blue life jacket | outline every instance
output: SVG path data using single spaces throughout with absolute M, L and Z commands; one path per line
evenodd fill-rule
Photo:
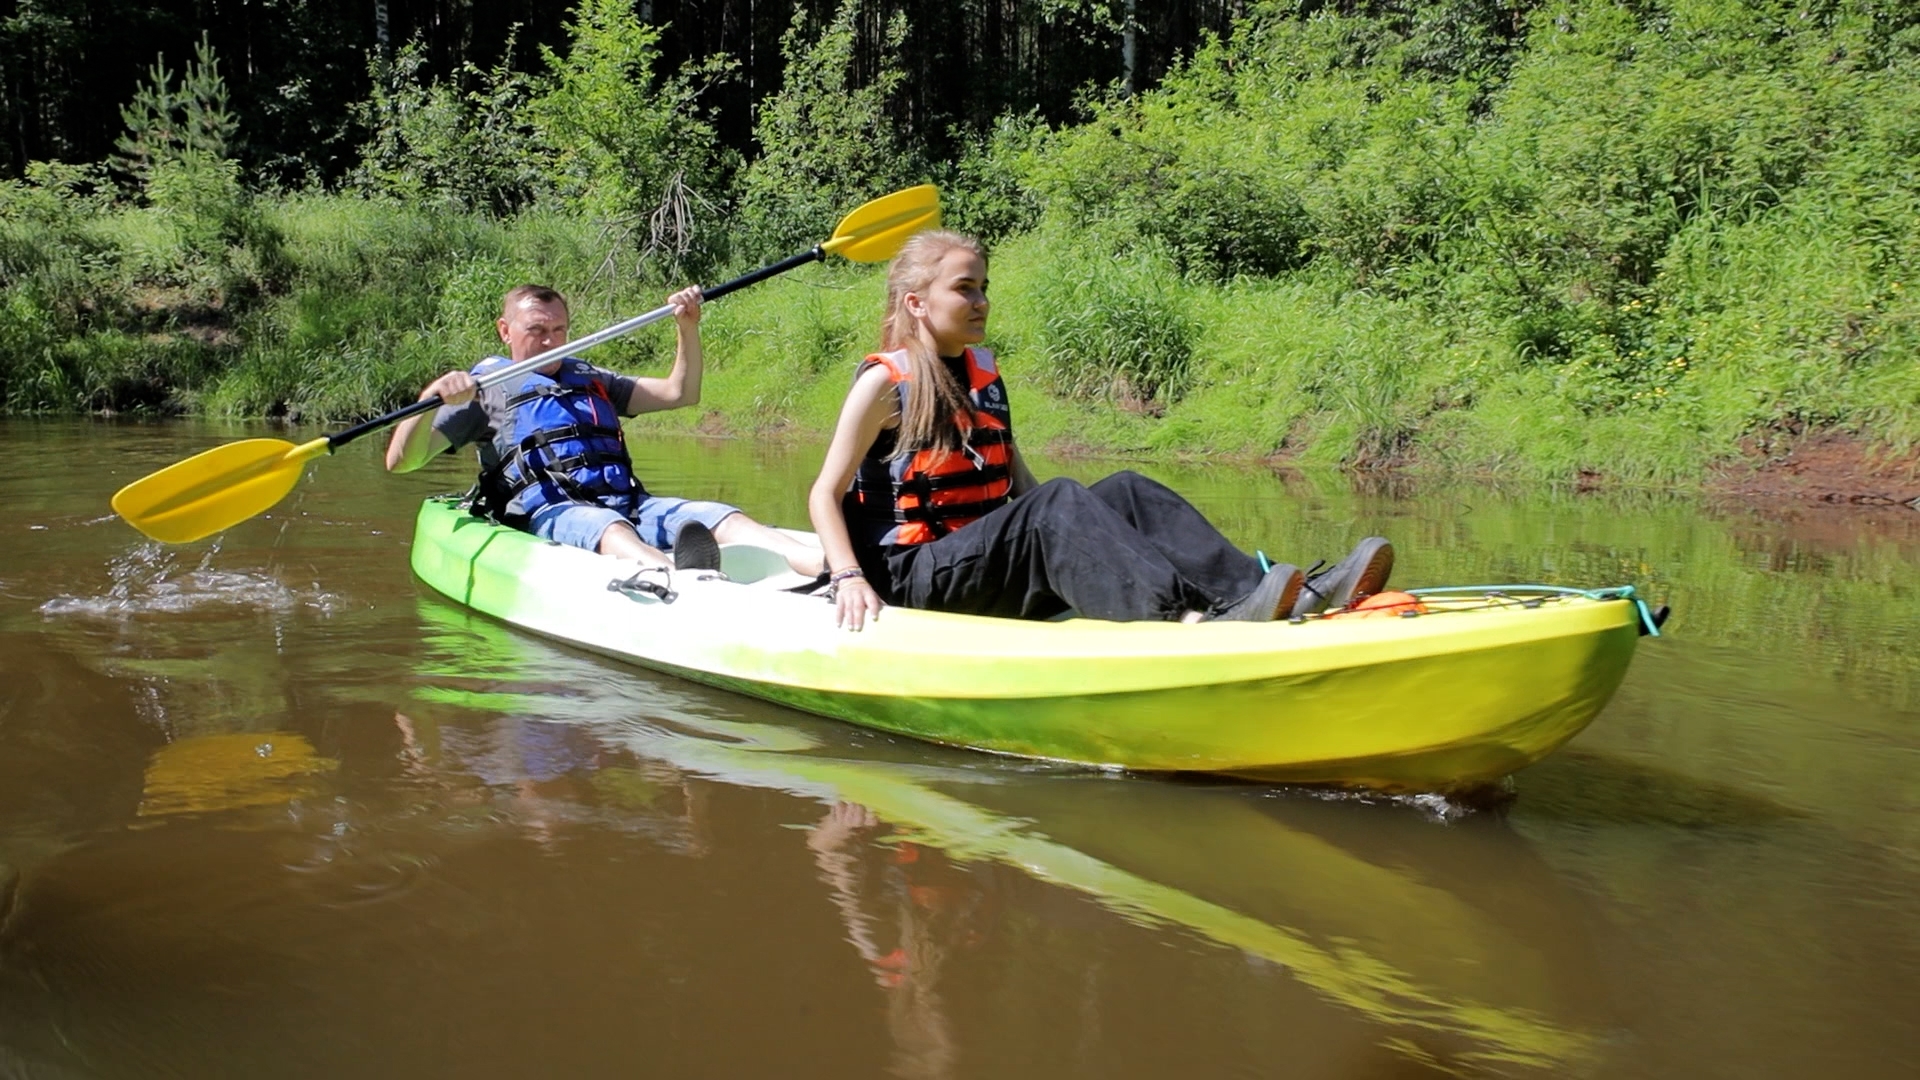
M 504 418 L 494 417 L 497 463 L 480 475 L 481 498 L 492 516 L 518 525 L 542 506 L 562 502 L 593 503 L 627 514 L 646 496 L 635 475 L 622 432 L 619 412 L 602 377 L 591 366 L 575 358 L 565 358 L 551 376 L 533 372 L 500 387 L 506 394 Z M 472 369 L 476 376 L 511 361 L 494 356 Z

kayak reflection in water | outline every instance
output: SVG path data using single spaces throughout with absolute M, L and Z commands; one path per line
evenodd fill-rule
M 1341 563 L 1311 576 L 1239 550 L 1178 493 L 1128 470 L 1086 487 L 1065 477 L 1038 483 L 1016 446 L 1006 389 L 991 351 L 982 348 L 989 305 L 986 254 L 979 241 L 959 233 L 932 230 L 912 237 L 891 264 L 880 351 L 861 362 L 808 501 L 810 517 L 826 555 L 841 627 L 858 630 L 886 604 L 970 614 L 1044 620 L 1069 610 L 1104 620 L 1274 620 L 1340 607 L 1384 588 L 1393 562 L 1392 548 L 1382 537 L 1367 538 Z
M 698 524 L 720 543 L 746 542 L 778 552 L 799 573 L 816 574 L 823 568 L 819 552 L 757 522 L 729 504 L 653 495 L 635 477 L 621 426 L 621 418 L 695 405 L 699 402 L 704 361 L 699 327 L 703 300 L 698 286 L 683 289 L 668 298 L 676 322 L 677 344 L 674 365 L 664 378 L 628 377 L 567 356 L 519 377 L 481 390 L 475 379 L 492 369 L 558 349 L 569 341 L 569 309 L 563 294 L 545 286 L 522 285 L 506 293 L 496 329 L 510 356 L 490 358 L 469 371 L 448 371 L 421 391 L 422 400 L 437 394 L 446 403 L 431 416 L 410 417 L 394 428 L 385 460 L 390 472 L 412 472 L 442 453 L 476 444 L 481 462 L 480 497 L 490 516 L 548 539 L 646 565 L 663 566 L 688 525 Z

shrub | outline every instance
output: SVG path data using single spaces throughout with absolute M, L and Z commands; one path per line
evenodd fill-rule
M 861 13 L 861 0 L 844 0 L 831 20 L 809 39 L 806 10 L 798 7 L 781 43 L 786 62 L 781 89 L 761 103 L 754 131 L 760 154 L 747 169 L 740 188 L 740 216 L 750 255 L 757 261 L 777 258 L 818 243 L 841 216 L 859 204 L 926 176 L 917 142 L 899 135 L 889 116 L 890 101 L 903 79 L 898 50 L 907 29 L 903 14 L 890 19 L 875 75 L 863 84 L 856 82 L 855 22 Z
M 987 133 L 973 138 L 957 131 L 952 134 L 962 151 L 939 171 L 944 225 L 978 237 L 989 245 L 1036 225 L 1043 205 L 1039 193 L 1022 181 L 1047 132 L 1035 114 L 1002 116 Z
M 539 165 L 552 154 L 527 113 L 535 81 L 503 64 L 485 72 L 471 64 L 462 65 L 457 83 L 424 78 L 425 55 L 418 42 L 410 42 L 391 57 L 376 52 L 368 64 L 373 92 L 356 110 L 356 119 L 370 131 L 360 151 L 360 164 L 348 177 L 349 187 L 411 204 L 428 203 L 499 215 L 518 211 L 554 188 L 553 178 Z M 511 38 L 504 51 L 512 53 Z
M 548 72 L 529 108 L 543 140 L 553 148 L 558 193 L 601 225 L 606 234 L 609 266 L 618 269 L 622 253 L 636 253 L 639 265 L 658 266 L 662 275 L 677 278 L 710 268 L 726 250 L 722 234 L 715 228 L 727 170 L 712 127 L 697 106 L 702 86 L 732 69 L 731 60 L 717 55 L 666 78 L 657 74 L 659 30 L 640 21 L 630 0 L 581 0 L 568 27 L 570 46 L 565 56 L 543 47 Z

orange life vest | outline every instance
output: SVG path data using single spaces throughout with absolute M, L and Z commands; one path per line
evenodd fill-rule
M 860 465 L 845 504 L 850 527 L 865 527 L 866 539 L 884 545 L 925 543 L 966 525 L 1011 500 L 1012 430 L 1007 394 L 990 351 L 971 347 L 963 354 L 971 408 L 956 417 L 965 438 L 960 450 L 949 452 L 926 448 L 895 456 L 896 433 L 883 431 Z M 857 374 L 876 364 L 885 368 L 897 392 L 901 416 L 905 414 L 910 383 L 905 350 L 868 356 Z

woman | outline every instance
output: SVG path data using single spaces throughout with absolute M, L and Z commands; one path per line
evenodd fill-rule
M 863 361 L 836 425 L 821 472 L 809 494 L 809 513 L 826 555 L 841 626 L 857 631 L 886 604 L 962 613 L 1045 620 L 1071 608 L 1086 617 L 1113 620 L 1269 620 L 1341 606 L 1383 588 L 1392 565 L 1392 548 L 1381 537 L 1364 540 L 1345 561 L 1308 580 L 1290 563 L 1271 567 L 1234 547 L 1195 509 L 1172 490 L 1132 472 L 1117 473 L 1087 488 L 1067 478 L 1037 483 L 1017 449 L 1004 387 L 990 352 L 980 347 L 988 313 L 986 256 L 978 241 L 957 233 L 933 230 L 911 238 L 890 266 L 881 351 Z

